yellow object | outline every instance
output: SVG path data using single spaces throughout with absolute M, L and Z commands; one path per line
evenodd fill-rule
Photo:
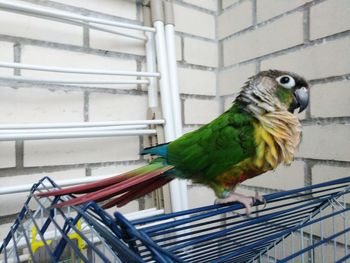
M 37 228 L 34 226 L 33 225 L 32 232 L 32 237 L 31 248 L 33 252 L 34 253 L 35 253 L 37 249 L 44 246 L 45 245 L 43 241 L 40 240 L 39 242 L 37 239 Z M 72 233 L 67 236 L 72 240 L 75 239 L 77 240 L 78 247 L 81 252 L 85 247 L 85 243 L 81 237 L 78 233 Z M 81 221 L 79 220 L 76 225 L 78 230 L 81 230 Z M 51 244 L 53 240 L 46 240 L 46 242 L 49 246 Z

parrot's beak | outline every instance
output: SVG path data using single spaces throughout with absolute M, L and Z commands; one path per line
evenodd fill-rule
M 300 113 L 305 110 L 309 103 L 309 92 L 307 88 L 306 87 L 302 87 L 300 88 L 295 90 L 293 95 L 294 95 L 293 101 L 290 106 L 288 110 L 293 113 L 295 109 L 298 108 L 299 108 L 299 113 Z

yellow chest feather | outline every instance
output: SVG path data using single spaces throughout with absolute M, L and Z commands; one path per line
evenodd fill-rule
M 295 151 L 300 142 L 301 132 L 301 126 L 299 120 L 292 114 L 286 111 L 277 111 L 275 112 L 271 112 L 259 117 L 257 122 L 254 123 L 255 133 L 255 140 L 257 147 L 256 154 L 254 162 L 257 167 L 267 170 L 275 169 L 279 163 L 283 162 L 284 164 L 289 165 L 293 159 Z

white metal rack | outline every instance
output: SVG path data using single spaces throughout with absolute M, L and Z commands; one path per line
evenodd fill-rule
M 145 43 L 147 72 L 118 71 L 103 69 L 69 68 L 0 61 L 0 68 L 22 69 L 36 71 L 43 71 L 60 73 L 75 74 L 122 76 L 122 79 L 100 80 L 64 80 L 51 78 L 47 79 L 33 78 L 18 76 L 0 76 L 0 80 L 11 81 L 18 83 L 39 83 L 65 85 L 73 85 L 82 84 L 86 85 L 127 84 L 140 84 L 148 87 L 148 107 L 153 108 L 158 106 L 158 86 L 161 94 L 161 103 L 163 115 L 163 119 L 116 122 L 92 122 L 70 123 L 36 123 L 0 124 L 0 141 L 53 139 L 97 137 L 139 135 L 148 135 L 157 134 L 154 125 L 164 125 L 165 141 L 171 141 L 182 135 L 179 91 L 178 87 L 174 38 L 174 26 L 172 2 L 163 0 L 148 0 L 153 19 L 149 19 L 150 14 L 149 9 L 145 7 L 145 26 L 119 22 L 111 19 L 102 19 L 44 7 L 33 4 L 18 3 L 6 0 L 1 0 L 0 5 L 0 10 L 22 14 L 75 25 L 82 25 L 97 30 L 139 40 Z M 187 208 L 187 191 L 184 183 L 173 181 L 170 186 L 172 210 L 179 211 Z M 29 186 L 22 185 L 12 189 L 10 193 L 21 192 Z M 9 193 L 5 188 L 0 188 L 0 194 Z M 121 32 L 117 29 L 128 29 L 131 33 Z M 145 35 L 135 34 L 135 31 L 141 31 Z M 79 183 L 71 181 L 64 185 Z M 111 25 L 115 30 L 110 29 Z M 133 77 L 128 79 L 124 77 Z

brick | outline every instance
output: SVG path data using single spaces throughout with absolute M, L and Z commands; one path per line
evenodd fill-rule
M 218 102 L 215 100 L 208 100 L 190 99 L 186 99 L 184 103 L 184 108 L 185 124 L 205 124 L 209 122 L 215 118 L 221 113 L 219 113 L 219 109 Z
M 135 2 L 126 0 L 117 1 L 113 0 L 86 1 L 82 0 L 54 0 L 57 2 L 86 9 L 96 12 L 104 13 L 110 15 L 127 18 L 136 20 L 137 14 L 136 6 Z
M 345 31 L 350 29 L 350 21 L 348 18 L 350 11 L 350 2 L 347 0 L 340 0 L 336 1 L 325 1 L 311 7 L 310 10 L 310 38 L 313 39 L 319 38 L 334 34 L 340 32 Z
M 301 12 L 298 12 L 284 17 L 276 21 L 267 24 L 255 30 L 243 34 L 224 42 L 223 48 L 224 56 L 224 66 L 231 65 L 257 57 L 300 44 L 303 42 L 303 16 Z M 285 30 L 291 26 L 289 25 L 293 25 L 293 30 Z
M 244 85 L 244 84 L 248 79 L 250 77 L 254 75 L 255 73 L 255 65 L 256 64 L 253 63 L 249 64 L 237 67 L 223 71 L 220 71 L 218 76 L 219 80 L 219 94 L 222 95 L 234 94 L 239 92 Z
M 209 71 L 200 70 L 184 68 L 178 68 L 178 74 L 180 90 L 181 93 L 191 94 L 206 95 L 216 95 L 216 77 L 215 72 Z
M 13 62 L 14 60 L 14 54 L 13 43 L 5 42 L 0 41 L 0 51 L 1 49 L 0 56 L 0 61 L 9 62 Z M 1 76 L 9 76 L 13 75 L 13 71 L 12 69 L 4 68 L 0 68 L 0 72 Z
M 82 27 L 48 20 L 24 15 L 18 14 L 11 12 L 0 11 L 0 24 L 1 22 L 0 34 L 41 40 L 53 42 L 70 44 L 77 45 L 82 45 L 83 41 L 83 31 Z
M 187 63 L 206 66 L 211 67 L 217 67 L 218 65 L 218 45 L 215 43 L 209 42 L 207 41 L 190 38 L 185 37 L 184 40 L 184 59 Z
M 332 166 L 320 164 L 317 164 L 312 167 L 312 184 L 316 184 L 338 179 L 342 178 L 349 177 L 349 167 L 346 167 Z M 347 203 L 350 203 L 350 195 L 345 195 L 346 199 L 345 199 Z
M 96 69 L 117 70 L 136 71 L 136 62 L 132 59 L 124 59 L 83 53 L 64 50 L 53 49 L 33 46 L 24 46 L 22 50 L 22 63 L 42 65 L 63 67 L 78 68 Z M 83 79 L 88 80 L 101 80 L 124 79 L 122 78 L 132 79 L 132 77 L 111 76 L 93 75 L 70 74 L 46 72 L 23 70 L 21 72 L 23 76 L 27 76 L 41 78 L 49 78 L 71 80 L 79 80 Z M 113 87 L 126 89 L 127 88 L 131 88 L 135 89 L 137 85 L 114 85 Z M 113 85 L 109 85 L 110 88 Z
M 339 160 L 346 161 L 350 161 L 350 140 L 346 139 L 350 137 L 350 125 L 331 124 L 333 125 L 320 126 L 322 125 L 308 126 L 303 126 L 303 139 L 299 150 L 296 154 L 297 156 L 315 159 Z
M 222 8 L 224 8 L 224 9 L 240 1 L 238 0 L 222 0 Z
M 108 33 L 95 30 L 90 30 L 90 47 L 97 49 L 99 49 L 124 53 L 140 55 L 145 55 L 145 48 L 144 41 L 130 38 L 123 36 L 119 36 L 115 34 Z M 143 36 L 144 34 L 140 31 L 132 31 L 125 29 L 118 29 L 111 27 L 105 27 L 123 33 L 130 33 L 136 36 Z
M 225 11 L 220 15 L 218 17 L 218 35 L 219 39 L 225 38 L 225 37 L 242 30 L 252 25 L 253 21 L 252 2 L 250 1 L 245 1 L 238 5 Z
M 147 96 L 134 96 L 130 95 L 114 94 L 94 93 L 90 95 L 89 115 L 90 121 L 104 121 L 127 120 L 133 120 L 146 119 L 147 107 Z
M 208 38 L 215 39 L 215 19 L 214 15 L 207 14 L 203 12 L 187 7 L 181 6 L 174 3 L 175 25 L 177 31 Z
M 346 81 L 341 81 L 323 84 L 315 85 L 310 89 L 311 97 L 310 101 L 311 111 L 311 115 L 317 117 L 335 117 L 350 116 L 350 107 L 349 103 L 350 93 L 350 87 L 349 89 L 350 81 L 348 80 Z
M 177 61 L 181 61 L 182 59 L 182 42 L 181 44 L 182 40 L 181 37 L 177 36 L 175 36 L 175 41 L 176 55 L 176 59 Z
M 85 169 L 76 169 L 74 170 L 68 170 L 56 172 L 46 173 L 38 173 L 27 175 L 12 176 L 4 177 L 0 177 L 0 187 L 13 186 L 27 184 L 31 185 L 37 182 L 45 176 L 48 176 L 55 181 L 63 180 L 80 178 L 85 176 Z M 20 193 L 4 195 L 0 195 L 0 216 L 9 215 L 14 214 L 19 212 L 28 196 L 28 192 L 23 192 L 25 193 Z
M 265 0 L 263 1 L 257 1 L 257 21 L 260 22 L 264 21 L 276 16 L 293 9 L 306 3 L 310 1 L 311 0 L 290 0 L 286 1 L 274 0 Z
M 83 92 L 67 92 L 56 90 L 55 91 L 43 89 L 29 88 L 22 88 L 16 89 L 4 87 L 0 89 L 0 122 L 5 123 L 28 122 L 38 122 L 83 121 Z
M 0 168 L 7 168 L 14 167 L 16 166 L 15 147 L 15 143 L 13 142 L 0 142 Z
M 216 11 L 217 9 L 217 0 L 200 0 L 202 1 L 194 0 L 184 0 L 184 2 L 198 6 L 202 8 L 208 9 L 209 10 Z
M 274 69 L 274 68 L 292 71 L 300 74 L 304 76 L 308 79 L 316 79 L 345 74 L 349 73 L 350 69 L 349 56 L 347 56 L 350 43 L 350 38 L 348 37 L 342 39 L 330 41 L 298 50 L 293 52 L 278 56 L 274 58 L 263 60 L 261 64 L 261 69 Z
M 271 171 L 253 178 L 247 180 L 242 183 L 245 185 L 254 186 L 273 189 L 285 190 L 289 190 L 295 188 L 304 187 L 304 162 L 300 161 L 295 161 L 289 166 L 280 165 L 275 171 Z
M 188 201 L 189 209 L 199 207 L 205 206 L 213 204 L 216 198 L 216 197 L 213 190 L 207 187 L 199 185 L 193 185 L 190 187 L 188 187 Z
M 131 160 L 139 160 L 139 138 L 135 136 L 130 137 L 125 137 L 92 138 L 84 139 L 59 139 L 30 141 L 25 141 L 24 146 L 24 167 L 41 166 L 50 166 L 74 164 L 107 162 Z

